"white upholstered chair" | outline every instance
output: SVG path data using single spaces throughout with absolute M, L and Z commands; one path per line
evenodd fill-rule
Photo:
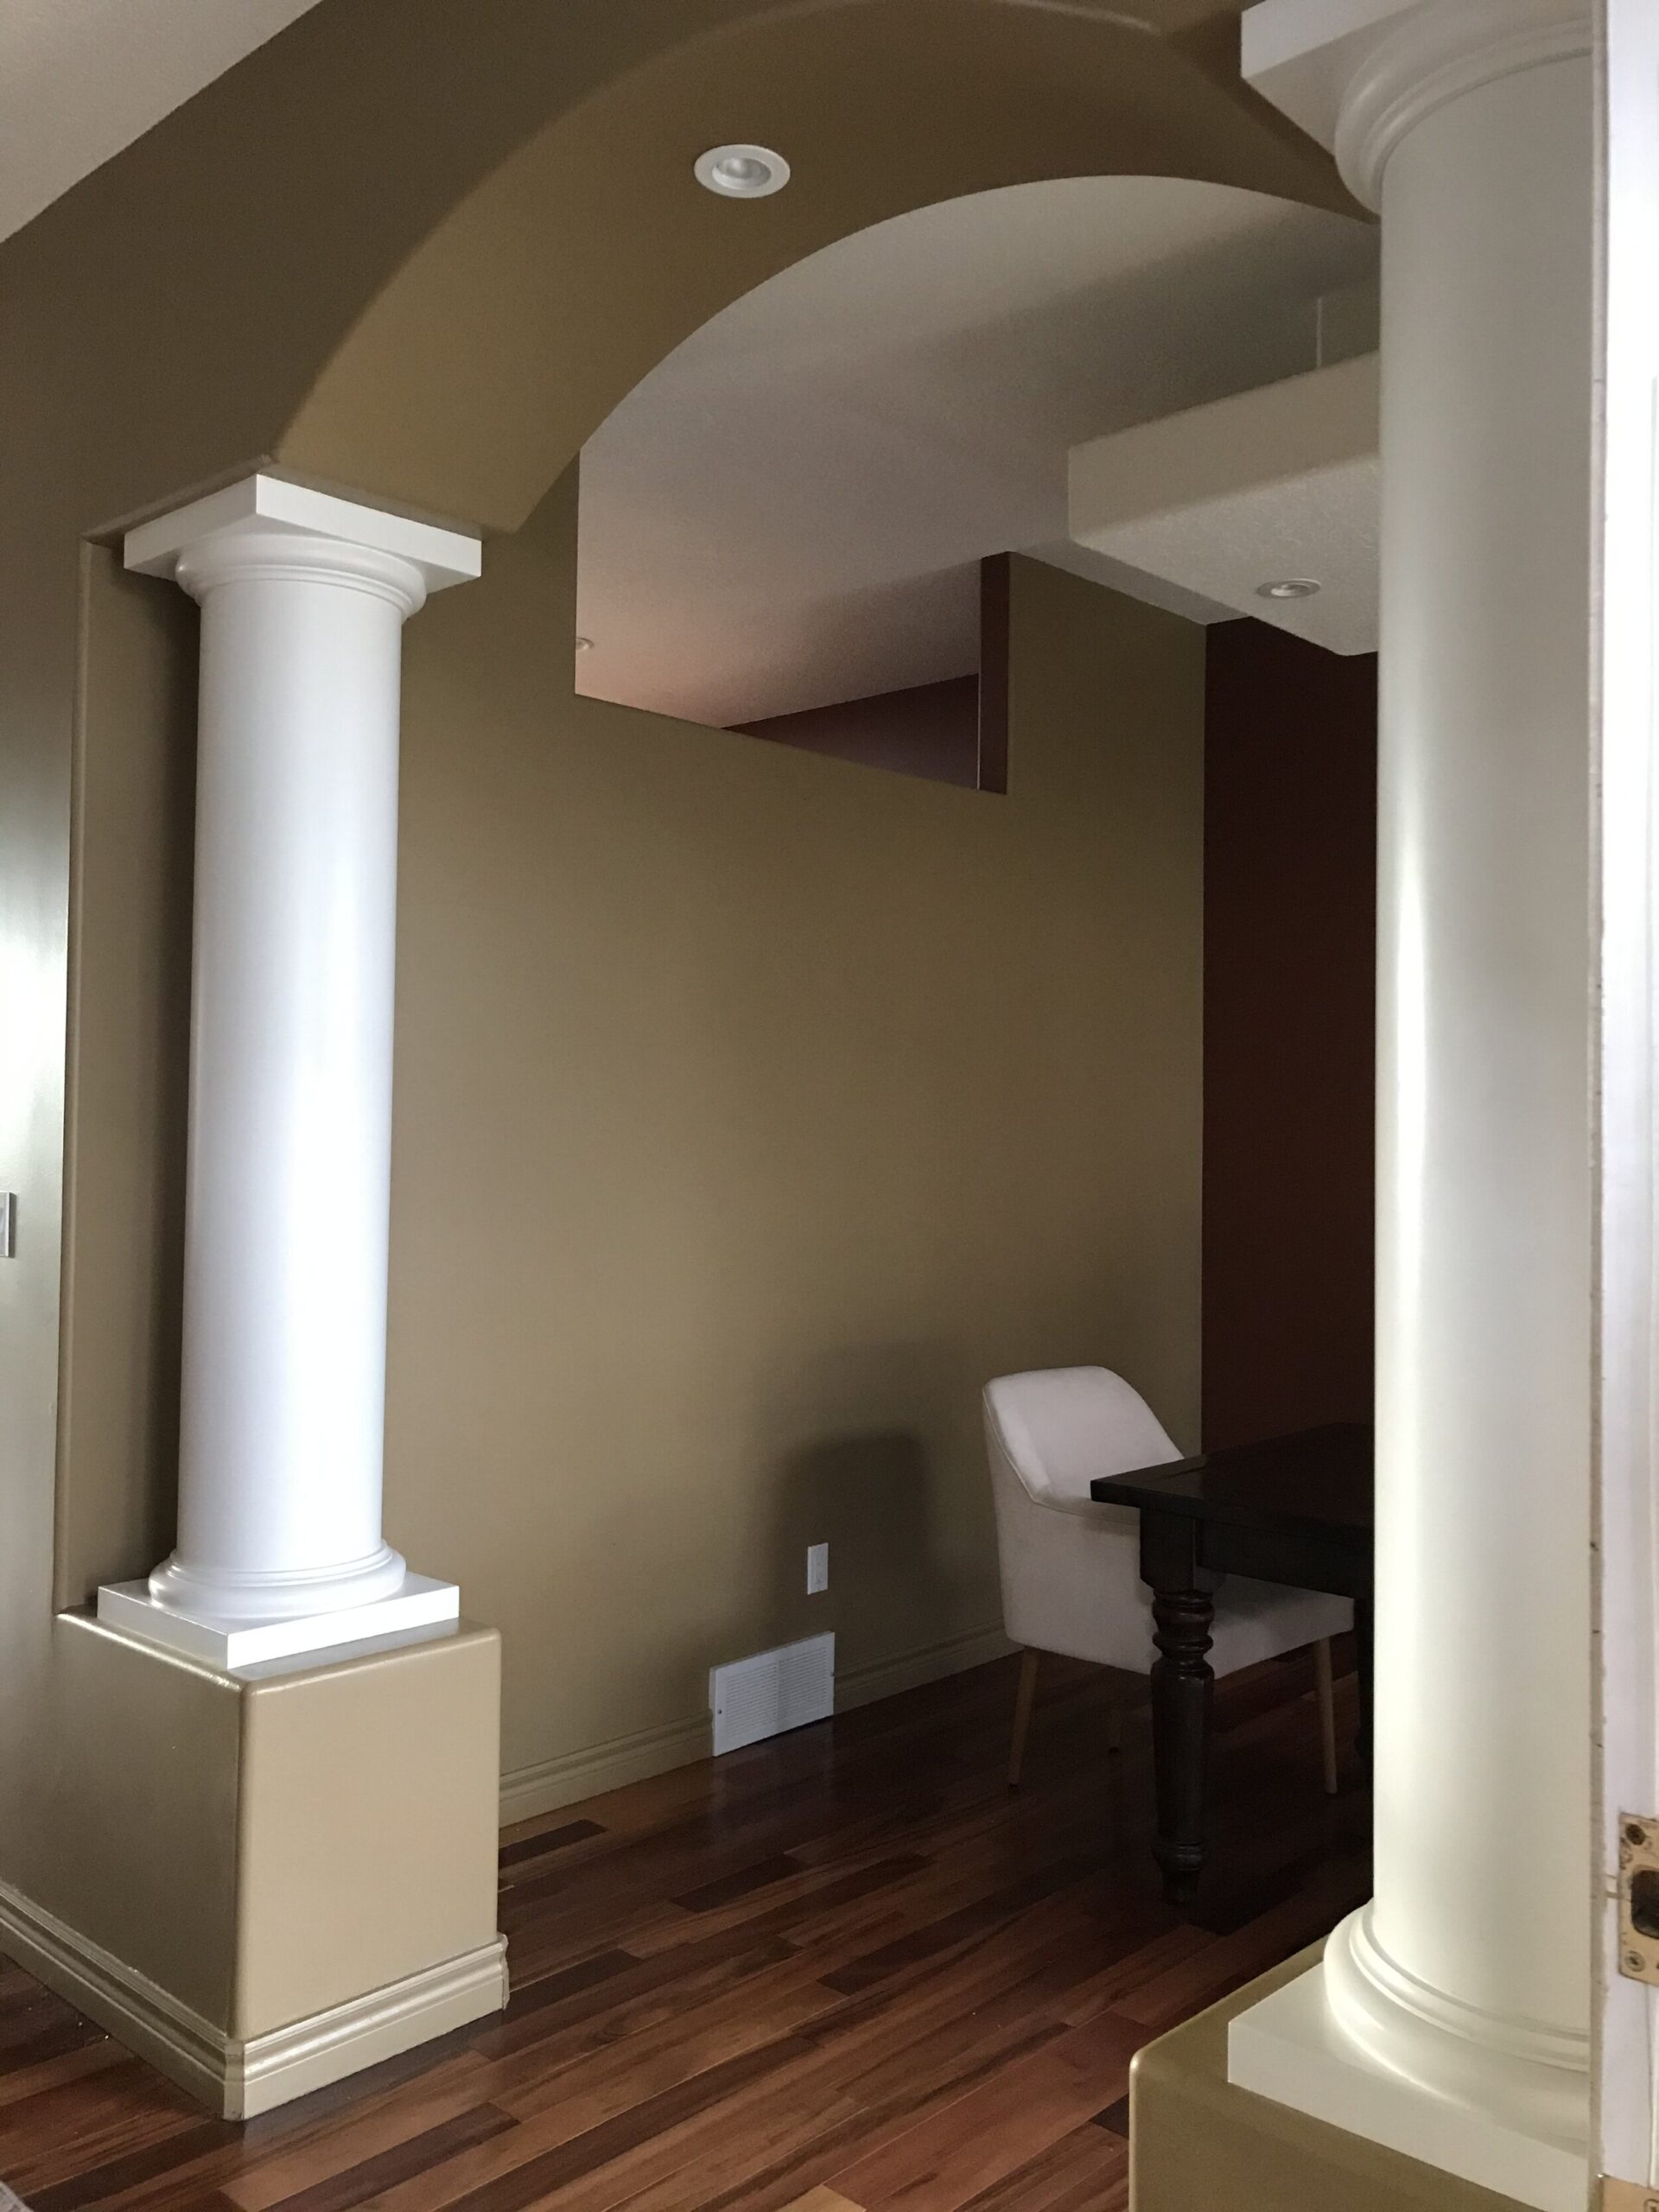
M 1096 1504 L 1088 1491 L 1092 1478 L 1177 1460 L 1182 1456 L 1138 1392 L 1109 1369 L 1090 1365 L 1012 1375 L 991 1382 L 984 1392 L 985 1424 L 995 1510 L 1005 1630 L 1023 1651 L 1009 1771 L 1010 1785 L 1019 1781 L 1041 1653 L 1058 1653 L 1136 1674 L 1149 1675 L 1155 1658 L 1150 1593 L 1140 1579 L 1138 1515 L 1133 1508 Z M 1352 1624 L 1347 1599 L 1230 1575 L 1217 1581 L 1211 1664 L 1217 1676 L 1303 1646 L 1313 1646 L 1327 1791 L 1337 1788 L 1330 1640 Z

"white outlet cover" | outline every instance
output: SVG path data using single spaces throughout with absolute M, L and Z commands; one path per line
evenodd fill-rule
M 807 1552 L 807 1594 L 819 1594 L 827 1591 L 829 1585 L 829 1546 L 827 1541 L 809 1546 Z

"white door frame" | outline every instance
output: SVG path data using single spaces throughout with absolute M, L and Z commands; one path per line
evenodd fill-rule
M 1620 1811 L 1659 1813 L 1659 1174 L 1655 1172 L 1659 1118 L 1659 8 L 1655 0 L 1599 0 L 1599 400 L 1592 721 L 1599 783 L 1599 1058 L 1596 1623 L 1599 1746 L 1595 1840 L 1599 1975 L 1596 2076 L 1599 2170 L 1629 2182 L 1659 2186 L 1659 1993 L 1618 1974 L 1617 1822 Z

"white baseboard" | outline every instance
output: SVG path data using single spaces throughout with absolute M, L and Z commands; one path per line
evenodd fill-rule
M 503 2009 L 509 1997 L 505 1940 L 500 1935 L 476 1949 L 276 2031 L 227 2047 L 225 2117 L 247 2119 Z
M 504 1827 L 712 1756 L 712 1723 L 707 1713 L 620 1737 L 503 1774 L 500 1794 L 500 1822 Z
M 850 1710 L 1009 1656 L 1017 1650 L 999 1625 L 973 1630 L 898 1656 L 849 1670 L 837 1678 L 836 1711 Z
M 712 1757 L 712 1723 L 706 1714 L 620 1737 L 503 1774 L 499 1816 L 503 1827 L 535 1818 L 582 1800 Z M 837 1677 L 836 1710 L 850 1710 L 1007 1656 L 1015 1649 L 998 1626 L 978 1630 L 892 1658 L 855 1669 Z
M 249 2119 L 501 2008 L 508 1994 L 504 1939 L 254 2038 L 233 2038 L 176 1998 L 9 1886 L 0 1882 L 0 1946 L 35 1977 L 226 2120 Z

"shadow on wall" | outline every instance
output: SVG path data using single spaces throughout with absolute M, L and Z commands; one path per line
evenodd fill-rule
M 939 1347 L 906 1345 L 846 1350 L 817 1363 L 797 1387 L 814 1401 L 836 1400 L 863 1417 L 857 1427 L 843 1426 L 826 1403 L 821 1432 L 772 1454 L 767 1493 L 771 1522 L 765 1547 L 770 1580 L 769 1641 L 778 1643 L 831 1629 L 837 1634 L 837 1675 L 843 1680 L 914 1653 L 952 1623 L 969 1633 L 993 1625 L 983 1583 L 982 1520 L 990 1516 L 987 1486 L 983 1514 L 962 1514 L 953 1532 L 940 1511 L 947 1484 L 938 1459 L 942 1444 L 956 1445 L 963 1402 L 976 1420 L 978 1395 L 962 1374 L 963 1363 Z M 817 1542 L 830 1547 L 830 1589 L 810 1599 L 805 1595 L 806 1548 Z M 982 1562 L 977 1577 L 964 1571 L 975 1557 Z M 891 1416 L 871 1422 L 872 1408 Z M 777 1427 L 798 1426 L 798 1414 Z

